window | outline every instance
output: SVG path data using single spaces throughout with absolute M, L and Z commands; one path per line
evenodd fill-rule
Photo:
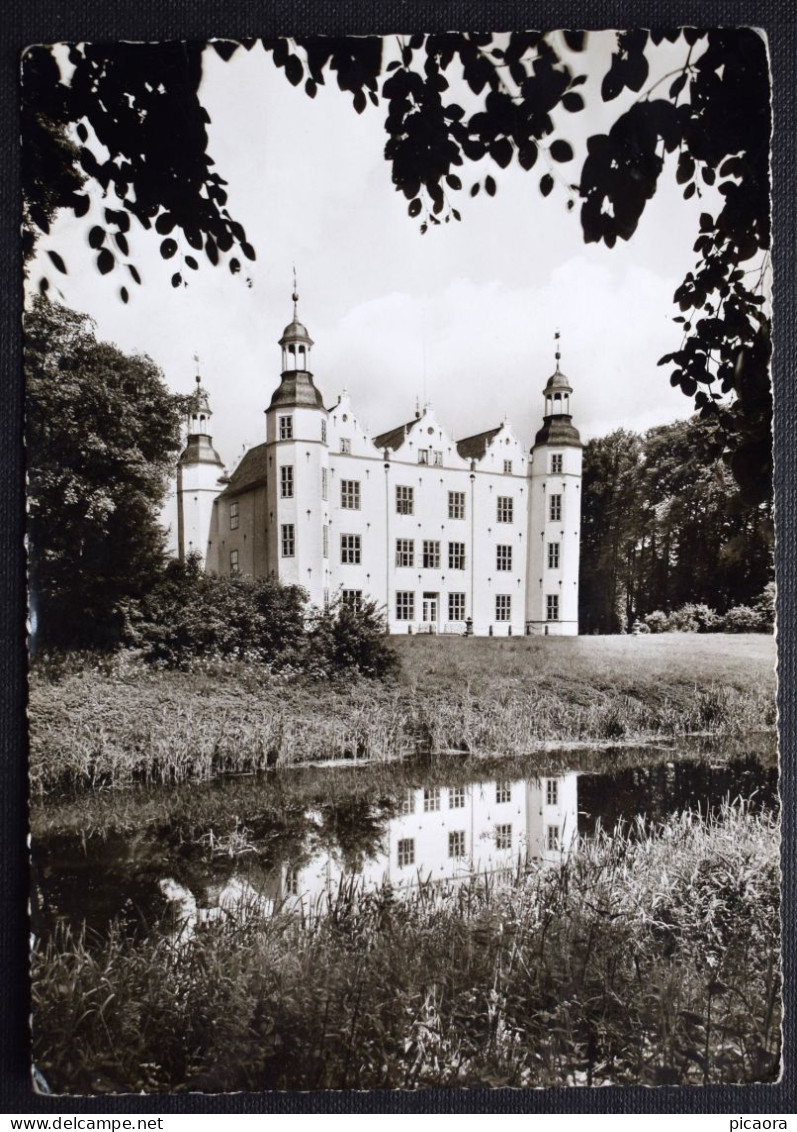
M 236 574 L 239 572 L 239 551 L 235 549 L 230 551 L 230 574 Z
M 433 465 L 438 467 L 443 465 L 443 455 L 442 451 L 435 450 L 433 453 Z
M 411 788 L 407 788 L 404 792 L 400 805 L 400 812 L 403 816 L 415 813 L 415 790 Z
M 563 470 L 563 458 L 562 454 L 553 454 L 551 457 L 551 474 L 561 474 Z
M 361 564 L 361 536 L 354 534 L 345 534 L 341 536 L 341 564 Z
M 497 521 L 504 523 L 513 523 L 513 501 L 512 497 L 499 496 L 497 499 Z
M 465 593 L 449 593 L 448 598 L 448 621 L 465 621 Z
M 448 854 L 449 858 L 461 858 L 465 856 L 465 830 L 461 831 L 450 831 L 448 835 Z
M 330 593 L 329 588 L 325 587 L 323 591 L 323 603 L 324 609 L 328 609 L 330 602 Z
M 341 480 L 341 508 L 360 510 L 360 482 L 352 480 Z
M 293 524 L 283 524 L 281 527 L 281 551 L 282 557 L 293 557 L 295 553 L 295 529 Z
M 512 475 L 512 461 L 504 459 L 503 464 L 503 468 L 504 474 Z
M 560 543 L 548 543 L 548 569 L 554 569 L 559 568 L 560 562 Z
M 449 809 L 460 809 L 465 807 L 465 788 L 460 786 L 449 788 Z
M 505 804 L 511 802 L 511 785 L 508 783 L 500 783 L 496 783 L 496 804 Z
M 294 896 L 298 895 L 298 868 L 291 866 L 287 866 L 285 877 L 285 894 Z
M 396 567 L 414 567 L 414 541 L 411 539 L 396 539 Z
M 507 622 L 511 620 L 511 595 L 499 595 L 496 595 L 496 622 Z
M 341 595 L 341 600 L 343 604 L 356 611 L 360 611 L 362 604 L 363 590 L 343 589 Z
M 496 849 L 501 850 L 507 850 L 512 848 L 512 824 L 498 824 L 495 828 Z
M 396 619 L 406 621 L 414 620 L 414 592 L 408 591 L 397 591 L 396 596 Z
M 327 421 L 324 419 L 322 419 L 321 424 L 321 439 L 322 443 L 327 444 Z
M 414 512 L 414 488 L 406 486 L 396 486 L 396 513 L 404 515 L 412 515 Z
M 562 515 L 562 498 L 561 494 L 551 494 L 549 502 L 549 517 L 551 521 L 561 521 Z
M 292 465 L 282 465 L 280 468 L 280 492 L 282 498 L 293 498 L 294 494 L 294 470 Z
M 351 440 L 348 438 L 340 438 L 340 450 L 341 454 L 351 454 Z
M 440 565 L 440 545 L 439 541 L 424 540 L 423 545 L 423 558 L 422 562 L 423 568 L 434 569 L 439 569 Z
M 511 571 L 512 567 L 512 545 L 498 545 L 496 549 L 497 550 L 496 561 L 496 567 L 497 571 Z
M 550 825 L 546 827 L 546 846 L 549 851 L 557 851 L 560 847 L 559 825 Z
M 279 440 L 289 440 L 293 438 L 293 421 L 292 416 L 288 415 L 279 416 L 278 420 Z
M 448 492 L 448 515 L 449 519 L 465 519 L 465 492 L 455 491 Z
M 558 805 L 558 781 L 555 779 L 546 779 L 546 805 Z
M 324 524 L 322 528 L 322 554 L 324 558 L 329 558 L 329 528 L 327 524 Z
M 559 594 L 548 594 L 546 598 L 546 619 L 549 621 L 559 621 Z
M 230 530 L 238 529 L 239 525 L 239 502 L 232 502 L 230 505 L 229 515 L 230 523 Z
M 450 542 L 448 546 L 448 568 L 465 570 L 465 544 L 462 542 Z
M 399 869 L 414 864 L 415 859 L 414 852 L 414 839 L 399 839 L 397 847 L 397 862 Z
M 432 787 L 430 788 L 425 788 L 423 792 L 423 804 L 424 812 L 438 811 L 440 808 L 440 787 Z
M 425 465 L 429 463 L 429 450 L 425 449 L 418 449 L 418 463 Z
M 321 470 L 321 488 L 322 500 L 328 500 L 328 469 L 324 466 Z

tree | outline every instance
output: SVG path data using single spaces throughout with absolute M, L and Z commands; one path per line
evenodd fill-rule
M 674 294 L 685 333 L 680 349 L 660 360 L 672 368 L 670 378 L 717 427 L 712 435 L 749 500 L 761 501 L 771 492 L 771 404 L 768 367 L 771 346 L 762 290 L 769 239 L 769 73 L 764 40 L 751 29 L 620 31 L 600 89 L 604 103 L 630 92 L 635 96 L 606 133 L 590 136 L 581 171 L 569 181 L 559 174 L 576 156 L 561 124 L 584 109 L 584 73 L 574 73 L 585 45 L 586 33 L 447 34 L 398 38 L 392 58 L 384 40 L 372 37 L 258 41 L 294 87 L 301 84 L 311 99 L 332 74 L 359 114 L 370 103 L 385 105 L 386 153 L 395 186 L 423 231 L 462 216 L 450 199 L 463 190 L 464 163 L 485 160 L 500 168 L 542 169 L 538 189 L 547 197 L 560 184 L 572 209 L 579 198 L 584 241 L 613 244 L 630 239 L 665 170 L 673 167 L 686 199 L 714 187 L 722 205 L 702 213 L 695 246 L 697 264 Z M 131 218 L 161 235 L 161 255 L 171 260 L 179 251 L 176 232 L 214 264 L 224 255 L 233 273 L 241 269 L 237 252 L 254 259 L 243 229 L 227 212 L 224 184 L 207 152 L 209 118 L 199 99 L 203 46 L 195 44 L 72 45 L 68 58 L 72 78 L 65 84 L 50 48 L 30 48 L 23 62 L 23 108 L 26 132 L 22 163 L 27 215 L 38 231 L 48 231 L 53 203 L 85 217 L 90 199 L 69 180 L 75 174 L 58 139 L 71 122 L 81 143 L 79 169 L 116 199 L 88 232 L 100 272 L 111 273 L 122 256 L 132 280 L 141 281 L 128 253 Z M 682 47 L 682 63 L 662 79 L 650 80 L 652 59 L 664 44 Z M 470 185 L 470 193 L 496 194 L 496 179 L 488 172 Z M 213 42 L 213 48 L 225 59 L 257 42 Z M 467 96 L 456 102 L 450 94 L 452 78 Z M 193 271 L 199 260 L 186 252 L 181 261 Z M 50 253 L 57 271 L 67 269 L 60 256 Z M 180 286 L 184 272 L 176 269 L 171 282 Z M 119 293 L 127 301 L 127 279 Z
M 742 493 L 725 463 L 714 454 L 713 422 L 696 417 L 649 430 L 643 437 L 621 430 L 584 446 L 580 620 L 586 632 L 618 632 L 654 612 L 661 615 L 647 622 L 652 629 L 673 621 L 665 615 L 679 609 L 704 629 L 713 616 L 738 605 L 755 605 L 773 576 L 772 500 L 752 504 Z
M 124 601 L 145 592 L 159 574 L 164 551 L 164 534 L 157 520 L 179 446 L 182 399 L 168 392 L 159 369 L 146 357 L 128 357 L 113 346 L 97 341 L 89 319 L 64 307 L 38 299 L 26 318 L 25 367 L 27 385 L 28 519 L 31 607 L 35 619 L 34 646 L 110 646 L 119 639 Z
M 604 438 L 590 441 L 585 447 L 582 486 L 582 540 L 581 547 L 580 624 L 584 632 L 615 633 L 625 631 L 633 617 L 635 605 L 636 551 L 642 534 L 643 502 L 641 487 L 642 446 L 640 436 L 624 430 L 618 430 Z

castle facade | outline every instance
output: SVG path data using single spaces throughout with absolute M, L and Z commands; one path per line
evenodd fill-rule
M 298 296 L 294 293 L 294 317 L 281 336 L 282 372 L 266 413 L 265 441 L 248 450 L 229 477 L 213 445 L 208 397 L 199 385 L 189 414 L 187 444 L 178 464 L 178 553 L 200 552 L 207 570 L 221 575 L 242 573 L 302 586 L 317 607 L 339 594 L 353 604 L 372 598 L 385 608 L 390 632 L 472 632 L 477 635 L 577 634 L 582 445 L 571 415 L 572 386 L 560 370 L 558 348 L 555 371 L 545 384 L 543 422 L 529 454 L 507 421 L 471 437 L 454 442 L 428 403 L 405 423 L 374 437 L 366 434 L 345 391 L 332 408 L 326 408 L 309 367 L 313 341 L 297 315 Z

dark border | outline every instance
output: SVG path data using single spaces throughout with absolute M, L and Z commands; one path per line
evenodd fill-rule
M 0 753 L 2 757 L 0 891 L 0 1111 L 4 1113 L 359 1113 L 376 1112 L 683 1113 L 687 1112 L 785 1114 L 797 1111 L 795 1087 L 794 962 L 794 841 L 795 639 L 792 633 L 795 603 L 797 444 L 794 373 L 797 326 L 794 285 L 797 242 L 795 80 L 794 61 L 797 57 L 797 12 L 792 1 L 602 0 L 542 0 L 532 8 L 518 0 L 484 0 L 478 5 L 462 0 L 370 0 L 271 0 L 268 5 L 252 0 L 19 0 L 4 7 L 0 26 L 0 253 L 3 259 L 0 298 L 0 386 L 3 396 L 0 431 L 3 489 L 0 493 L 0 554 L 3 594 L 0 604 Z M 774 259 L 776 280 L 774 354 L 778 601 L 779 689 L 783 810 L 784 971 L 786 987 L 785 1059 L 783 1080 L 777 1085 L 741 1087 L 521 1090 L 438 1090 L 415 1093 L 363 1093 L 179 1095 L 49 1099 L 32 1093 L 29 1074 L 27 963 L 27 895 L 24 709 L 25 705 L 22 404 L 17 58 L 23 47 L 34 42 L 142 40 L 228 38 L 288 34 L 376 34 L 402 30 L 503 29 L 526 27 L 575 27 L 678 26 L 759 26 L 768 34 L 774 85 Z

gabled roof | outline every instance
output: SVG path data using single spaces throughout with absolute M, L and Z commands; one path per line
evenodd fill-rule
M 456 443 L 457 450 L 460 456 L 465 459 L 481 459 L 484 455 L 489 442 L 501 431 L 501 426 L 500 426 L 461 440 Z
M 248 450 L 230 477 L 229 483 L 221 494 L 225 496 L 231 496 L 240 494 L 255 487 L 262 486 L 266 483 L 267 455 L 267 444 L 263 443 Z
M 415 417 L 408 423 L 397 427 L 373 438 L 374 445 L 379 449 L 391 448 L 394 452 L 403 444 L 408 430 L 417 423 L 419 418 Z

